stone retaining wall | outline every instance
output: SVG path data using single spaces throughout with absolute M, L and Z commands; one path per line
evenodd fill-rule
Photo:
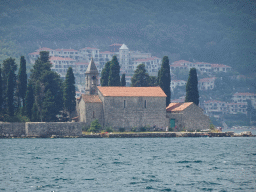
M 37 122 L 17 123 L 2 123 L 4 122 L 0 123 L 0 137 L 21 137 L 25 136 L 32 137 L 49 137 L 53 135 L 64 136 L 81 136 L 82 134 L 82 128 L 85 124 L 81 122 Z

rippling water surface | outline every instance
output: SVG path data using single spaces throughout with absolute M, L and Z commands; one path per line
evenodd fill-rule
M 86 139 L 0 139 L 0 190 L 7 191 L 91 191 L 224 191 L 256 191 L 256 138 L 158 138 Z

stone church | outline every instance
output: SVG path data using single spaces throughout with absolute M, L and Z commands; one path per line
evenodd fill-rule
M 86 82 L 85 87 L 85 93 L 81 97 L 77 99 L 77 112 L 80 122 L 85 122 L 88 127 L 94 119 L 98 119 L 103 128 L 110 127 L 116 130 L 120 128 L 125 128 L 125 130 L 129 130 L 134 127 L 139 128 L 145 126 L 153 127 L 153 126 L 165 128 L 168 124 L 168 121 L 166 117 L 166 95 L 160 87 L 104 87 L 98 86 L 98 78 L 99 74 L 96 66 L 93 60 L 91 60 L 85 73 Z

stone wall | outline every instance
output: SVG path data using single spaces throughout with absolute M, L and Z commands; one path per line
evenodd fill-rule
M 13 123 L 1 122 L 0 125 L 0 136 L 6 137 L 4 136 L 10 137 L 8 136 L 13 137 L 18 137 L 25 136 L 25 123 Z
M 17 137 L 28 136 L 49 137 L 53 135 L 66 136 L 80 136 L 82 133 L 82 128 L 84 125 L 84 123 L 68 122 L 29 122 L 25 123 L 0 123 L 0 136 L 6 137 L 10 136 Z
M 139 128 L 145 126 L 154 127 L 152 126 L 161 127 L 166 127 L 166 107 L 165 105 L 166 101 L 166 97 L 104 97 L 103 103 L 104 117 L 104 127 L 110 126 L 117 130 L 120 128 L 125 128 L 125 130 L 129 130 L 134 127 Z

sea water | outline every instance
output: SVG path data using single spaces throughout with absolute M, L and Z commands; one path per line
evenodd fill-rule
M 218 191 L 256 191 L 256 138 L 250 137 L 241 138 L 120 138 L 84 139 L 86 138 L 66 139 L 0 139 L 0 190 L 5 191 L 16 191 L 20 192 L 35 191 L 125 191 Z

